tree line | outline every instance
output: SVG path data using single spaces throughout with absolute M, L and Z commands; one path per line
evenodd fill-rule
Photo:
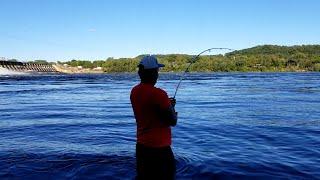
M 266 45 L 240 50 L 228 53 L 216 55 L 202 55 L 190 68 L 190 72 L 274 72 L 297 71 L 320 71 L 320 45 L 285 46 Z M 102 67 L 103 71 L 108 73 L 121 72 L 136 72 L 138 63 L 143 56 L 143 54 L 134 58 L 117 58 L 119 59 L 110 58 L 103 60 L 89 61 L 91 60 L 73 60 L 66 62 L 58 62 L 60 63 L 64 63 L 74 67 L 81 66 L 84 68 L 89 68 Z M 189 64 L 193 56 L 184 54 L 169 54 L 167 55 L 156 55 L 160 63 L 165 64 L 165 67 L 160 71 L 167 72 L 183 72 Z

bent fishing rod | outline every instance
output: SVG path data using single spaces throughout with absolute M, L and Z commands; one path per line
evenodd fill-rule
M 188 72 L 191 65 L 196 62 L 199 57 L 204 53 L 206 52 L 210 52 L 212 50 L 222 50 L 235 51 L 235 49 L 225 48 L 211 48 L 207 49 L 201 52 L 197 55 L 192 58 L 190 64 L 189 64 L 184 72 L 180 78 L 179 82 L 177 86 L 174 94 L 173 99 L 175 99 L 176 95 L 181 83 L 184 78 L 186 73 Z

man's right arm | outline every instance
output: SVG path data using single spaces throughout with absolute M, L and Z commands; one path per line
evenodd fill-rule
M 170 102 L 170 106 L 169 107 L 164 113 L 166 117 L 164 117 L 164 118 L 166 122 L 169 126 L 175 126 L 177 123 L 177 112 L 175 110 L 175 106 L 176 102 L 175 98 L 169 98 Z
M 163 117 L 165 121 L 166 124 L 170 126 L 175 126 L 177 123 L 177 112 L 175 112 L 175 108 L 171 105 L 168 109 L 164 111 L 164 117 Z
M 169 126 L 175 126 L 177 123 L 177 113 L 175 112 L 175 108 L 176 100 L 173 98 L 169 98 L 166 92 L 162 90 L 159 91 L 157 91 L 157 95 L 153 97 L 155 97 L 155 101 L 159 108 L 159 115 L 165 124 Z

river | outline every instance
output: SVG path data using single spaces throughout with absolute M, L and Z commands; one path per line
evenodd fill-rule
M 177 179 L 254 179 L 258 178 L 269 179 L 320 179 L 320 73 L 193 73 L 187 75 L 178 92 L 176 109 L 179 113 L 178 125 L 172 129 L 173 137 L 173 149 L 177 164 Z M 135 122 L 129 98 L 131 88 L 139 82 L 138 76 L 134 74 L 74 75 L 45 75 L 12 75 L 0 76 L 0 179 L 107 179 L 135 179 Z M 157 86 L 164 89 L 172 96 L 181 74 L 161 73 Z

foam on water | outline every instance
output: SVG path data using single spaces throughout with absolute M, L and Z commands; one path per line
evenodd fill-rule
M 13 71 L 7 69 L 2 67 L 0 67 L 0 76 L 4 76 L 17 75 L 26 75 L 26 73 Z

